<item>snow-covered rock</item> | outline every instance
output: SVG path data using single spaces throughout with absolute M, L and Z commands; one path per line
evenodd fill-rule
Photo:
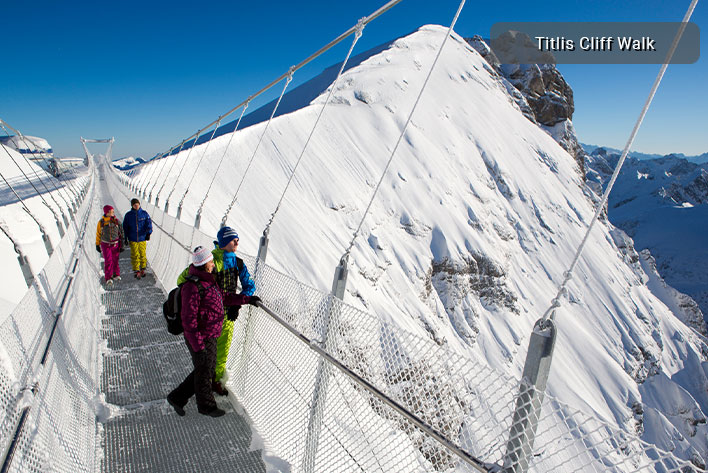
M 579 142 L 572 124 L 572 118 L 574 111 L 573 91 L 553 63 L 543 64 L 502 64 L 494 53 L 478 34 L 465 40 L 482 55 L 498 74 L 509 82 L 518 92 L 510 90 L 510 93 L 526 117 L 537 123 L 544 129 L 567 151 L 575 158 L 584 174 L 585 152 Z M 523 99 L 518 98 L 519 93 Z

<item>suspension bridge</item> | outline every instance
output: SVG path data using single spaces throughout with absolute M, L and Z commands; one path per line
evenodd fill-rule
M 320 471 L 493 471 L 517 472 L 576 471 L 702 471 L 699 467 L 545 394 L 555 335 L 555 313 L 585 241 L 581 243 L 552 304 L 533 329 L 522 379 L 513 379 L 441 345 L 343 301 L 351 250 L 465 1 L 460 4 L 357 227 L 336 268 L 331 292 L 321 291 L 271 267 L 266 261 L 270 228 L 364 27 L 399 1 L 390 2 L 227 113 L 155 158 L 148 172 L 119 172 L 111 165 L 110 152 L 114 139 L 82 139 L 89 166 L 67 184 L 39 174 L 21 176 L 33 191 L 16 192 L 18 182 L 4 181 L 19 203 L 36 194 L 51 211 L 61 239 L 55 246 L 47 236 L 46 224 L 33 216 L 44 240 L 49 261 L 41 268 L 31 268 L 17 243 L 15 248 L 29 289 L 16 309 L 0 325 L 0 363 L 0 449 L 3 453 L 1 473 L 12 471 L 108 472 L 147 471 Z M 160 305 L 189 260 L 190 249 L 198 245 L 210 246 L 214 237 L 200 230 L 206 200 L 250 101 L 279 82 L 284 85 L 220 223 L 224 226 L 295 71 L 350 35 L 354 38 L 265 228 L 256 256 L 241 255 L 252 272 L 262 303 L 238 318 L 227 365 L 229 396 L 217 399 L 228 414 L 218 420 L 197 415 L 193 407 L 180 419 L 167 404 L 164 397 L 190 371 L 190 360 L 182 342 L 164 331 Z M 148 247 L 149 273 L 142 281 L 126 278 L 107 289 L 101 283 L 99 254 L 95 253 L 92 228 L 106 202 L 119 209 L 136 196 L 140 196 L 156 227 Z M 240 115 L 193 220 L 185 223 L 181 214 L 196 173 L 188 178 L 182 195 L 175 194 L 184 166 L 169 181 L 179 153 L 198 153 L 197 168 L 226 118 L 240 109 Z M 615 172 L 616 177 L 666 67 L 660 73 Z M 85 143 L 108 143 L 107 154 L 92 155 Z M 585 237 L 593 226 L 612 187 L 610 183 Z M 6 132 L 23 135 L 3 121 Z

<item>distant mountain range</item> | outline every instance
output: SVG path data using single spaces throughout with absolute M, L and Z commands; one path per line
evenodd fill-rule
M 130 156 L 132 157 L 127 157 L 117 158 L 113 160 L 113 166 L 123 171 L 126 171 L 146 162 L 148 161 L 141 157 L 134 157 Z
M 708 152 L 695 156 L 687 156 L 682 153 L 672 153 L 667 155 L 642 153 L 634 151 L 630 151 L 629 156 L 641 160 L 648 160 L 666 157 L 674 157 L 687 160 L 687 161 L 700 164 L 704 163 L 708 163 Z M 596 149 L 601 148 L 605 149 L 608 153 L 621 155 L 622 151 L 611 147 L 580 143 L 583 148 L 588 154 L 592 154 Z
M 708 312 L 708 162 L 700 164 L 682 155 L 675 154 L 656 158 L 638 158 L 633 156 L 627 159 L 610 196 L 608 204 L 608 216 L 610 221 L 634 239 L 635 247 L 639 250 L 648 249 L 656 261 L 656 268 L 666 282 L 676 289 L 691 296 L 699 305 L 705 318 Z M 604 188 L 620 157 L 620 151 L 595 146 L 587 158 L 587 182 L 595 186 L 598 193 Z M 706 158 L 706 154 L 694 158 Z

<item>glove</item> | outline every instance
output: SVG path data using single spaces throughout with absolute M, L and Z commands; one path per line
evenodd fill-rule
M 150 239 L 150 235 L 152 234 L 147 234 L 146 237 L 146 241 L 149 241 Z
M 261 298 L 257 296 L 253 295 L 254 296 L 250 296 L 248 303 L 250 305 L 256 306 L 257 304 L 261 302 Z
M 128 246 L 129 245 L 129 241 L 126 237 L 124 241 L 124 246 Z
M 101 250 L 100 245 L 96 245 L 96 248 L 97 252 L 101 253 Z
M 229 306 L 227 312 L 227 319 L 232 322 L 236 320 L 238 317 L 241 306 Z

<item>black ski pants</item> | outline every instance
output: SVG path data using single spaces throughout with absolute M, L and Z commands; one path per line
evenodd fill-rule
M 188 342 L 185 340 L 191 356 L 193 364 L 193 370 L 178 387 L 170 393 L 169 397 L 182 407 L 186 405 L 191 397 L 195 395 L 199 413 L 206 413 L 216 408 L 217 405 L 212 392 L 212 382 L 214 377 L 216 360 L 217 344 L 217 338 L 209 338 L 205 340 L 205 348 L 198 352 L 194 352 Z

